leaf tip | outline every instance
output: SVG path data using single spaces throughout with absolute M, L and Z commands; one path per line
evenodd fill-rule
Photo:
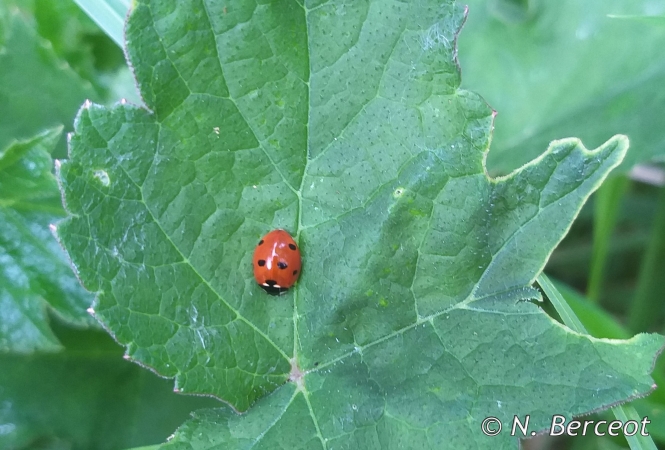
M 574 141 L 577 146 L 581 147 L 585 154 L 592 155 L 605 152 L 616 153 L 616 156 L 621 160 L 624 156 L 630 144 L 629 138 L 626 135 L 618 134 L 613 136 L 595 149 L 587 149 L 579 138 L 572 138 L 564 139 L 554 142 L 561 142 Z
M 60 125 L 55 126 L 49 130 L 47 130 L 45 134 L 49 135 L 49 134 L 54 136 L 58 138 L 64 129 L 64 125 L 60 124 Z
M 624 152 L 628 149 L 630 145 L 630 141 L 627 135 L 619 134 L 614 136 L 607 142 L 616 142 L 617 146 L 621 148 Z
M 607 159 L 610 163 L 609 170 L 613 169 L 623 161 L 630 145 L 629 139 L 626 135 L 618 134 L 613 136 L 604 143 L 596 148 L 591 150 L 587 149 L 582 143 L 581 140 L 577 139 L 577 146 L 581 148 L 584 154 L 588 156 L 603 157 Z

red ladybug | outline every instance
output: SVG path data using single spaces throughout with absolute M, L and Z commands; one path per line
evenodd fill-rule
M 261 239 L 255 249 L 253 257 L 253 266 L 254 276 L 258 284 L 267 292 L 272 295 L 280 295 L 293 286 L 300 274 L 301 266 L 301 254 L 297 245 L 289 233 L 281 228 L 270 232 Z

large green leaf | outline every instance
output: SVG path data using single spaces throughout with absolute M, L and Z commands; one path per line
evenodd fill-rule
M 390 1 L 306 3 L 193 0 L 185 2 L 139 1 L 127 23 L 128 52 L 148 110 L 122 104 L 107 108 L 86 103 L 76 121 L 69 161 L 63 162 L 59 175 L 70 217 L 59 224 L 58 233 L 87 288 L 96 292 L 95 314 L 127 349 L 127 356 L 175 380 L 180 392 L 214 394 L 242 412 L 257 403 L 242 417 L 228 409 L 205 412 L 179 432 L 173 442 L 192 448 L 229 447 L 284 448 L 434 448 L 515 447 L 515 437 L 483 438 L 479 424 L 490 414 L 507 424 L 515 415 L 532 414 L 532 430 L 545 429 L 552 414 L 576 415 L 648 392 L 653 384 L 648 374 L 663 339 L 643 334 L 628 341 L 596 340 L 561 327 L 527 299 L 540 298 L 531 284 L 588 196 L 626 153 L 627 140 L 619 135 L 591 153 L 574 139 L 555 142 L 542 157 L 506 178 L 490 180 L 483 169 L 494 114 L 477 95 L 461 89 L 454 44 L 465 13 L 459 5 L 437 0 L 403 3 Z M 281 298 L 268 297 L 252 280 L 251 258 L 254 245 L 264 233 L 279 226 L 292 232 L 304 253 L 303 272 L 298 285 Z
M 529 0 L 522 11 L 513 9 L 517 2 L 494 0 L 469 0 L 469 20 L 466 31 L 460 41 L 460 57 L 464 71 L 464 87 L 480 92 L 498 113 L 492 152 L 488 155 L 488 167 L 493 172 L 507 172 L 535 157 L 551 140 L 573 135 L 592 145 L 599 145 L 614 133 L 628 134 L 632 146 L 621 167 L 627 171 L 636 163 L 665 158 L 665 116 L 661 113 L 665 108 L 665 65 L 661 52 L 665 45 L 665 28 L 655 22 L 610 18 L 611 14 L 663 15 L 665 4 L 660 0 L 642 0 L 627 2 L 619 0 L 557 1 Z
M 0 153 L 0 351 L 28 352 L 36 349 L 55 350 L 60 345 L 48 326 L 47 306 L 70 324 L 81 326 L 89 326 L 95 321 L 85 312 L 92 301 L 92 296 L 83 289 L 75 278 L 62 250 L 49 231 L 49 224 L 63 217 L 64 213 L 56 180 L 52 173 L 53 164 L 50 153 L 61 136 L 61 129 L 54 129 L 26 141 L 16 142 Z

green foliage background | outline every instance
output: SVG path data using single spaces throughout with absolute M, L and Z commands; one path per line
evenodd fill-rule
M 49 159 L 65 157 L 65 141 L 58 125 L 71 132 L 74 115 L 86 99 L 112 106 L 120 97 L 141 104 L 121 51 L 74 3 L 36 0 L 4 3 L 0 10 L 0 148 L 6 149 L 0 162 L 0 257 L 0 368 L 0 445 L 7 448 L 121 448 L 160 443 L 185 421 L 190 411 L 221 405 L 214 400 L 172 394 L 172 383 L 120 358 L 123 352 L 85 311 L 93 299 L 79 287 L 64 256 L 47 229 L 64 214 Z M 554 6 L 544 2 L 470 2 L 468 22 L 460 38 L 459 57 L 463 71 L 462 86 L 482 94 L 499 114 L 487 168 L 493 173 L 506 173 L 540 154 L 552 139 L 576 135 L 595 148 L 617 132 L 630 137 L 632 146 L 619 171 L 626 174 L 634 165 L 663 157 L 663 67 L 659 52 L 665 42 L 665 28 L 659 20 L 644 22 L 634 16 L 664 14 L 660 2 L 586 2 L 584 8 L 573 1 Z M 638 331 L 660 331 L 663 323 L 662 295 L 657 283 L 665 258 L 665 196 L 660 189 L 626 181 L 624 174 L 607 182 L 590 206 L 583 210 L 568 237 L 550 260 L 549 272 L 583 291 L 591 281 L 600 286 L 588 300 L 566 285 L 557 285 L 594 337 L 626 338 Z M 274 408 L 290 411 L 281 427 L 301 429 L 303 436 L 295 436 L 292 444 L 312 449 L 322 432 L 296 425 L 308 420 L 309 399 L 297 397 L 293 383 L 259 405 L 243 420 L 227 409 L 201 412 L 179 432 L 172 445 L 198 448 L 229 441 L 226 430 L 251 437 L 253 427 L 270 418 Z M 308 380 L 319 387 L 320 402 L 349 402 L 330 390 L 354 391 L 342 378 L 362 379 L 354 362 L 342 372 Z M 146 120 L 141 111 L 116 105 L 110 121 L 97 106 L 83 112 L 79 120 L 106 128 L 125 121 Z M 665 423 L 661 418 L 665 396 L 658 389 L 651 397 L 634 403 L 639 412 L 652 418 L 651 432 L 656 440 L 665 439 Z M 180 390 L 217 394 L 244 410 L 255 399 L 236 387 L 218 392 L 195 377 L 189 382 L 179 379 Z M 177 89 L 144 85 L 143 96 L 160 118 L 170 114 L 176 99 L 162 94 L 177 93 Z M 377 321 L 362 315 L 360 342 L 348 341 L 350 348 L 375 335 L 387 319 L 399 317 L 399 309 Z M 576 448 L 605 448 L 626 445 L 617 439 L 574 439 L 556 444 Z M 310 368 L 338 357 L 316 338 L 313 354 L 302 356 Z M 313 221 L 312 226 L 346 210 L 332 199 Z M 65 169 L 65 185 L 76 184 L 92 161 Z M 311 253 L 334 229 L 303 234 Z M 278 161 L 287 185 L 296 181 L 297 162 Z M 154 367 L 154 355 L 135 344 L 128 353 Z M 376 295 L 378 304 L 391 295 L 370 284 L 361 286 L 368 296 Z M 291 320 L 291 311 L 281 311 L 278 303 L 268 315 L 276 322 Z M 114 333 L 121 342 L 142 342 L 128 329 L 115 329 Z M 109 329 L 124 319 L 104 313 L 103 300 L 98 310 Z M 307 283 L 304 277 L 302 290 L 324 294 L 336 290 Z M 454 316 L 457 324 L 469 323 L 471 333 L 478 316 Z M 398 358 L 381 373 L 402 376 Z M 289 375 L 289 362 L 283 360 L 275 378 L 285 380 Z M 99 261 L 76 266 L 85 279 Z M 93 178 L 104 185 L 109 174 L 93 170 Z M 311 307 L 308 327 L 324 313 Z M 461 342 L 475 339 L 456 328 L 453 333 Z M 283 353 L 290 354 L 289 335 L 270 337 L 284 340 Z M 401 439 L 418 439 L 405 429 L 395 428 Z M 520 328 L 502 320 L 497 330 Z M 261 68 L 242 69 L 261 78 Z M 90 138 L 81 130 L 75 144 Z M 151 67 L 135 65 L 138 76 Z M 461 107 L 480 108 L 473 99 Z M 659 367 L 653 377 L 657 380 L 664 375 Z M 441 371 L 450 370 L 451 362 L 444 362 Z M 183 338 L 182 346 L 199 338 Z M 344 191 L 344 182 L 330 188 Z M 139 57 L 150 59 L 151 48 Z M 633 17 L 609 19 L 608 14 Z M 161 374 L 177 375 L 162 367 Z M 350 258 L 347 250 L 336 258 Z M 495 309 L 492 298 L 483 300 Z M 413 347 L 426 345 L 422 338 Z M 129 140 L 141 137 L 129 132 Z M 658 348 L 657 342 L 642 348 Z M 174 178 L 182 168 L 173 168 Z

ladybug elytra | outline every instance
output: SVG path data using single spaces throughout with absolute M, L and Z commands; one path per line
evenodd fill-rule
M 295 241 L 287 231 L 280 229 L 269 232 L 261 239 L 255 249 L 253 257 L 253 269 L 256 282 L 268 293 L 272 295 L 281 295 L 291 287 L 297 280 L 300 274 L 301 266 L 301 253 Z

